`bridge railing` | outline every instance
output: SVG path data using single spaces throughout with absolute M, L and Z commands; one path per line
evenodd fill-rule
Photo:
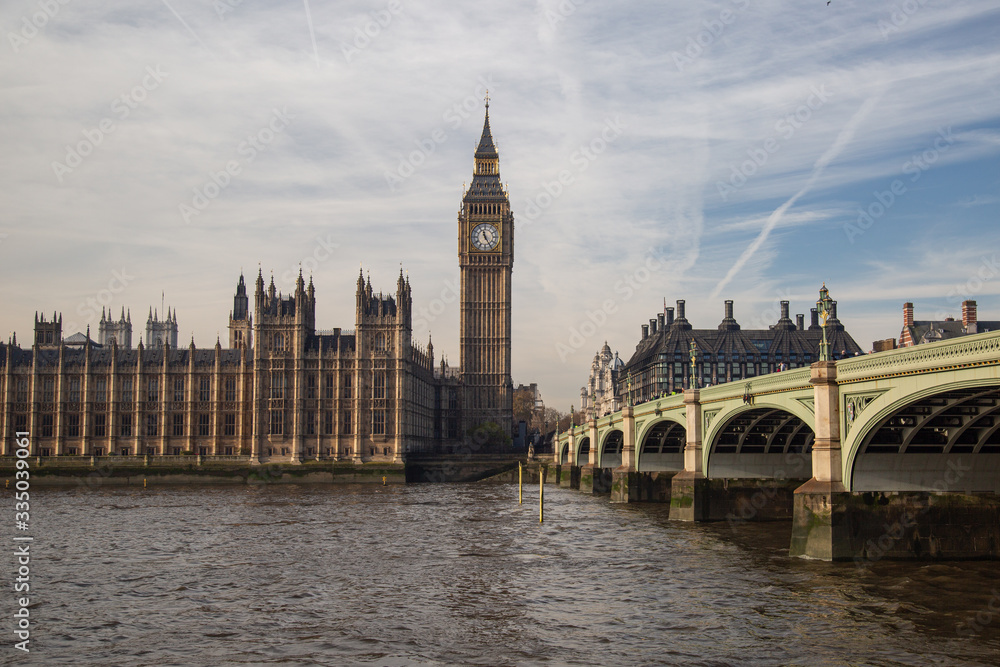
M 720 401 L 743 396 L 747 392 L 754 396 L 798 389 L 809 386 L 810 375 L 811 371 L 809 367 L 801 367 L 785 371 L 782 371 L 717 385 L 701 390 L 700 399 L 702 403 Z
M 837 379 L 839 383 L 936 370 L 945 370 L 960 366 L 984 363 L 1000 363 L 1000 331 L 965 336 L 961 338 L 883 352 L 842 360 L 837 363 Z

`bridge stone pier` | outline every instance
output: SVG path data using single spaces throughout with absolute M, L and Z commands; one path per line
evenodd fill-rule
M 610 493 L 612 502 L 669 501 L 671 519 L 685 521 L 730 521 L 791 520 L 790 554 L 798 556 L 869 563 L 884 558 L 1000 558 L 1000 332 L 989 333 L 814 365 L 652 400 L 591 421 L 560 435 L 558 442 L 570 472 L 567 484 L 588 493 Z

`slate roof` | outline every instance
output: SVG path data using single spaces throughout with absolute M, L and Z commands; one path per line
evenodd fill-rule
M 969 335 L 961 321 L 955 320 L 946 320 L 942 321 L 914 321 L 913 326 L 903 328 L 903 332 L 909 330 L 910 338 L 914 344 L 936 342 Z M 1000 321 L 987 321 L 979 320 L 976 325 L 976 333 L 1000 330 Z M 901 332 L 901 339 L 904 337 Z
M 472 183 L 469 187 L 465 196 L 465 201 L 507 201 L 507 195 L 503 188 L 498 171 L 493 174 L 474 174 Z M 491 132 L 487 107 L 482 135 L 475 153 L 475 159 L 493 159 L 498 160 L 499 156 Z
M 656 361 L 661 353 L 668 354 L 668 361 L 674 361 L 678 352 L 680 361 L 688 363 L 690 359 L 689 342 L 694 339 L 699 351 L 699 359 L 705 353 L 726 355 L 726 361 L 732 361 L 732 355 L 760 357 L 765 354 L 769 360 L 779 360 L 788 362 L 793 352 L 801 362 L 807 353 L 813 361 L 817 360 L 822 336 L 822 329 L 799 330 L 791 320 L 780 321 L 772 328 L 764 330 L 744 330 L 734 321 L 727 318 L 715 329 L 693 329 L 686 319 L 679 319 L 639 342 L 634 353 L 625 366 L 626 372 L 635 372 Z M 829 319 L 827 332 L 832 354 L 836 358 L 864 353 L 838 320 Z

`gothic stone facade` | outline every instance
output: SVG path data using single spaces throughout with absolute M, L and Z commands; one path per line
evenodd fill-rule
M 458 217 L 458 253 L 461 272 L 461 380 L 465 394 L 465 431 L 472 431 L 488 421 L 499 425 L 507 435 L 511 434 L 513 418 L 513 388 L 511 374 L 511 277 L 513 262 L 514 222 L 508 195 L 501 182 L 499 172 L 499 156 L 490 131 L 487 103 L 483 132 L 475 153 L 473 181 L 464 195 Z
M 212 349 L 137 346 L 134 350 L 94 343 L 88 337 L 82 345 L 62 344 L 60 319 L 36 318 L 35 343 L 29 351 L 13 343 L 0 346 L 4 372 L 0 378 L 4 453 L 12 453 L 14 432 L 30 431 L 36 455 L 175 455 L 188 452 L 204 455 L 251 455 L 259 460 L 296 462 L 310 459 L 399 461 L 409 452 L 424 449 L 458 434 L 447 426 L 460 418 L 456 384 L 435 379 L 432 345 L 425 349 L 411 342 L 411 291 L 401 273 L 394 296 L 375 295 L 370 282 L 359 276 L 356 293 L 356 330 L 319 332 L 315 328 L 315 292 L 311 279 L 307 288 L 300 275 L 293 295 L 277 294 L 273 280 L 267 290 L 259 273 L 255 293 L 254 324 L 250 325 L 245 290 L 236 294 L 229 335 L 246 341 L 248 325 L 258 345 L 223 349 L 220 342 Z

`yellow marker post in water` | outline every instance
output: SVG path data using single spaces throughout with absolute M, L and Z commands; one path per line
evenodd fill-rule
M 522 504 L 523 494 L 523 470 L 522 465 L 519 461 L 519 505 Z
M 543 521 L 543 510 L 544 488 L 544 477 L 543 472 L 541 466 L 539 468 L 539 522 L 542 523 Z

